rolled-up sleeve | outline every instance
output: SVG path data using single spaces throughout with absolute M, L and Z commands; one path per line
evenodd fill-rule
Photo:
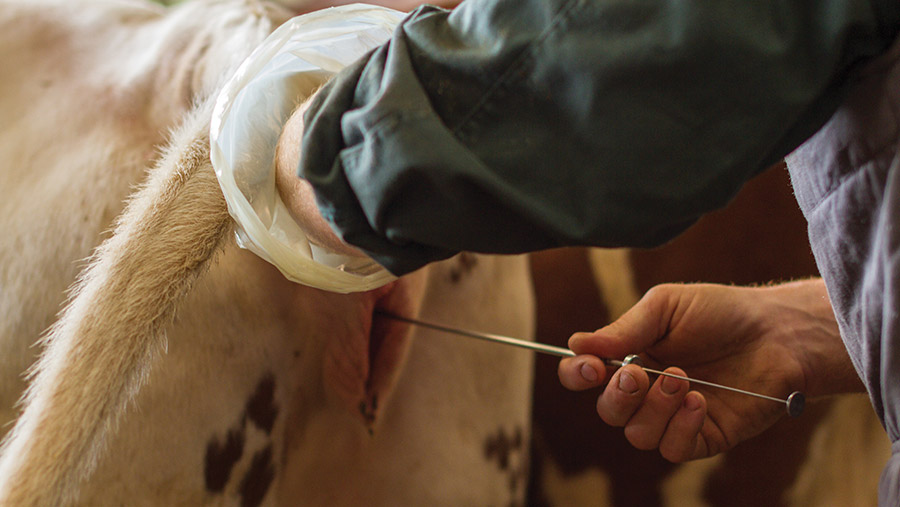
M 517 253 L 565 245 L 652 246 L 672 238 L 708 211 L 725 205 L 748 179 L 798 145 L 826 121 L 839 102 L 854 64 L 883 52 L 898 31 L 898 2 L 747 0 L 704 2 L 609 0 L 466 0 L 453 12 L 426 6 L 409 14 L 389 41 L 337 75 L 318 95 L 307 112 L 298 174 L 312 183 L 321 212 L 344 240 L 361 248 L 392 272 L 400 275 L 463 250 L 496 253 Z

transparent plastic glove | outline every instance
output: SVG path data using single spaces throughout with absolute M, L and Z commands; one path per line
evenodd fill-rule
M 211 123 L 211 159 L 231 215 L 235 219 L 238 244 L 271 263 L 292 281 L 333 292 L 347 293 L 371 290 L 392 281 L 395 277 L 371 259 L 336 254 L 311 243 L 285 206 L 275 186 L 275 148 L 285 123 L 296 106 L 332 76 L 371 49 L 386 41 L 405 14 L 388 8 L 357 4 L 323 10 L 293 18 L 273 32 L 247 59 L 225 85 L 218 96 Z

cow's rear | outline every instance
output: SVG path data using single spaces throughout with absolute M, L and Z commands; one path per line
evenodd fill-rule
M 0 82 L 0 116 L 16 119 L 0 128 L 0 182 L 3 187 L 0 298 L 0 413 L 7 422 L 18 417 L 12 406 L 25 387 L 20 375 L 45 351 L 32 380 L 31 393 L 0 463 L 0 493 L 9 505 L 77 503 L 145 505 L 206 504 L 505 504 L 523 499 L 530 426 L 531 355 L 408 329 L 385 330 L 372 316 L 379 305 L 449 324 L 523 336 L 532 332 L 532 296 L 524 258 L 462 256 L 417 273 L 380 292 L 342 296 L 291 284 L 269 265 L 235 246 L 224 206 L 207 159 L 208 101 L 220 80 L 288 14 L 259 2 L 196 2 L 168 11 L 140 2 L 9 2 L 0 8 L 0 46 L 6 74 Z M 77 273 L 82 273 L 70 304 L 42 347 L 33 344 L 55 318 Z M 108 241 L 85 263 L 101 239 Z

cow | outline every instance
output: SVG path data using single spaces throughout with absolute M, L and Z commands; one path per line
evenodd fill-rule
M 6 0 L 0 3 L 0 187 L 3 193 L 0 221 L 0 421 L 6 434 L 0 457 L 0 505 L 514 505 L 523 503 L 528 467 L 533 355 L 379 319 L 376 310 L 484 331 L 526 337 L 533 335 L 534 299 L 526 257 L 462 254 L 367 293 L 335 294 L 291 283 L 272 266 L 236 245 L 234 229 L 209 161 L 209 124 L 215 92 L 249 52 L 294 12 L 259 0 L 194 1 L 168 8 L 138 0 Z

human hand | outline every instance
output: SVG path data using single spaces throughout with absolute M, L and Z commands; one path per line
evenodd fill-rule
M 276 160 L 275 183 L 280 195 L 294 220 L 300 227 L 311 242 L 335 253 L 358 257 L 365 256 L 362 252 L 346 243 L 336 235 L 329 224 L 320 214 L 312 186 L 306 181 L 296 176 L 296 170 L 299 163 L 301 141 L 304 129 L 303 115 L 312 99 L 312 95 L 294 111 L 286 123 L 276 147 L 275 162 Z
M 579 356 L 562 360 L 558 369 L 561 382 L 569 389 L 582 390 L 607 384 L 596 405 L 599 416 L 610 425 L 623 427 L 627 440 L 639 450 L 657 449 L 669 461 L 679 462 L 716 455 L 767 429 L 784 414 L 784 405 L 734 393 L 701 387 L 704 392 L 690 391 L 686 381 L 663 377 L 657 378 L 652 386 L 648 375 L 634 364 L 612 372 L 599 357 L 620 358 L 638 351 L 649 367 L 676 364 L 686 369 L 689 376 L 783 398 L 796 389 L 810 396 L 862 390 L 862 385 L 843 346 L 823 282 L 819 279 L 761 288 L 745 288 L 710 285 L 664 285 L 653 288 L 634 307 L 614 323 L 593 333 L 576 333 L 568 344 Z M 685 374 L 680 368 L 668 368 L 670 373 Z

